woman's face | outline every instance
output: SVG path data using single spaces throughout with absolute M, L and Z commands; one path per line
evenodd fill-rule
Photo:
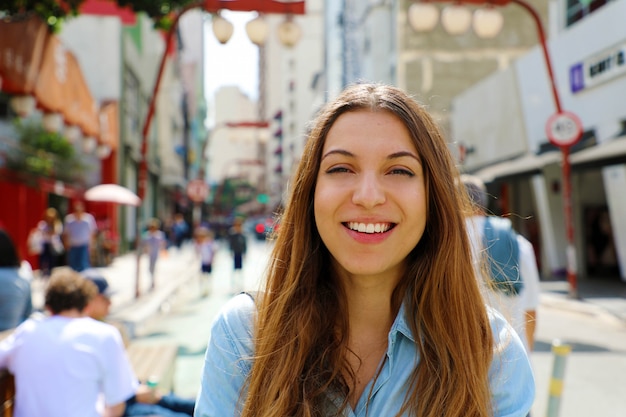
M 330 129 L 323 148 L 314 197 L 314 209 L 315 221 L 322 240 L 330 252 L 341 276 L 354 277 L 383 277 L 387 283 L 395 285 L 403 272 L 406 257 L 419 241 L 424 231 L 426 220 L 426 200 L 424 179 L 419 155 L 405 126 L 399 118 L 388 112 L 380 111 L 359 110 L 341 115 Z

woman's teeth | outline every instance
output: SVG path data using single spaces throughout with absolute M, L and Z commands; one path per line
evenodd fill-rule
M 348 225 L 349 229 L 357 231 L 363 233 L 381 233 L 385 232 L 389 230 L 391 226 L 389 223 L 365 223 L 349 222 Z

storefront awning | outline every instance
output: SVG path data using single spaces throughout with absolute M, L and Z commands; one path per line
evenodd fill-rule
M 32 19 L 13 21 L 0 21 L 0 76 L 2 80 L 2 90 L 10 94 L 28 94 L 34 90 L 48 34 L 46 25 L 39 19 Z
M 561 152 L 553 151 L 538 155 L 529 153 L 514 159 L 494 164 L 481 169 L 473 173 L 486 183 L 492 182 L 498 179 L 526 175 L 531 175 L 540 172 L 545 166 L 560 162 L 562 158 Z
M 68 125 L 76 125 L 82 130 L 84 135 L 98 138 L 100 134 L 98 105 L 90 92 L 76 57 L 65 48 L 58 37 L 50 33 L 41 19 L 33 15 L 24 21 L 0 20 L 0 76 L 3 81 L 1 89 L 9 94 L 33 96 L 39 108 L 45 112 L 60 113 Z
M 587 169 L 622 163 L 626 163 L 626 135 L 615 139 L 580 151 L 570 155 L 570 163 L 573 169 Z

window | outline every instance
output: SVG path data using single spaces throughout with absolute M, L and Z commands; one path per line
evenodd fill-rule
M 567 4 L 566 17 L 567 15 L 566 24 L 568 27 L 581 20 L 606 4 L 615 0 L 567 0 Z

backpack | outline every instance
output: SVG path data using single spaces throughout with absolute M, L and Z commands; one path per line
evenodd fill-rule
M 494 287 L 508 296 L 514 296 L 519 294 L 523 288 L 523 284 L 519 269 L 519 245 L 517 241 L 517 235 L 512 229 L 510 221 L 505 219 L 490 217 L 486 217 L 483 238 L 483 245 L 486 251 L 487 259 L 491 280 Z
M 245 253 L 246 251 L 246 241 L 244 235 L 243 235 L 239 233 L 233 233 L 235 234 L 231 234 L 229 238 L 230 248 L 234 253 Z

